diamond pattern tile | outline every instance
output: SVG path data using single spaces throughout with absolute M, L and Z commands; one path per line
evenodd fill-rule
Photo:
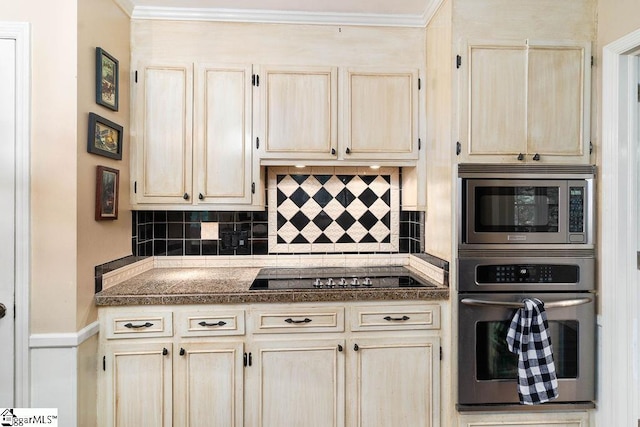
M 358 175 L 346 172 L 347 168 L 324 168 L 321 175 L 297 174 L 287 168 L 270 168 L 268 193 L 269 221 L 278 225 L 275 234 L 269 236 L 269 251 L 294 253 L 298 252 L 319 251 L 324 252 L 331 250 L 348 252 L 359 251 L 391 251 L 398 250 L 399 221 L 393 221 L 394 215 L 398 218 L 399 209 L 398 184 L 398 169 L 384 168 L 377 174 Z

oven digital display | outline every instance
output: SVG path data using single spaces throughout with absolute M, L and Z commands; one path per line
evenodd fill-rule
M 580 278 L 579 275 L 579 267 L 575 265 L 526 264 L 509 264 L 505 265 L 483 265 L 477 266 L 476 277 L 477 284 L 506 283 L 578 283 Z

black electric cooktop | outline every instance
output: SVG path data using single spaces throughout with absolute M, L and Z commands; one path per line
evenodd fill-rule
M 309 268 L 262 268 L 249 289 L 254 290 L 289 290 L 312 289 L 356 289 L 379 288 L 411 288 L 434 287 L 403 266 L 387 266 L 383 267 L 369 267 L 355 268 L 347 267 Z

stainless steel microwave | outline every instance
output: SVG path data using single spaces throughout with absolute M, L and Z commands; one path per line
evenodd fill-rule
M 496 165 L 459 165 L 459 190 L 461 205 L 459 225 L 460 245 L 464 247 L 507 245 L 525 245 L 529 247 L 559 247 L 563 246 L 592 248 L 594 243 L 594 170 L 592 166 L 574 166 L 516 165 L 512 166 Z

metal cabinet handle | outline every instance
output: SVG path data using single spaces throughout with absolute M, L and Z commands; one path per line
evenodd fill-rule
M 336 152 L 335 148 L 332 148 L 331 151 L 331 155 L 335 155 L 336 153 Z
M 199 200 L 204 200 L 204 197 L 202 193 L 199 193 L 199 197 L 198 195 Z
M 188 200 L 189 198 L 189 194 L 185 192 L 183 196 L 184 201 L 185 200 Z
M 180 348 L 179 354 L 180 356 L 184 356 L 186 353 L 185 349 L 184 348 Z
M 166 356 L 169 353 L 167 348 L 163 348 L 162 355 Z
M 540 156 L 537 152 L 533 157 L 532 159 L 535 161 L 539 161 L 540 160 Z
M 460 303 L 471 306 L 490 307 L 510 308 L 517 309 L 523 308 L 524 306 L 522 302 L 513 302 L 491 301 L 482 300 L 471 298 L 463 298 Z M 581 298 L 556 301 L 544 304 L 545 309 L 560 308 L 570 307 L 589 303 L 593 301 L 592 298 L 584 297 L 586 298 Z
M 517 160 L 521 161 L 524 160 L 524 155 L 521 153 L 519 153 L 518 157 L 517 155 Z
M 219 327 L 226 325 L 226 322 L 222 321 L 217 322 L 213 323 L 208 323 L 204 321 L 197 323 L 201 326 L 206 327 L 221 326 Z
M 298 324 L 309 323 L 313 320 L 312 319 L 306 318 L 302 320 L 293 320 L 292 318 L 288 318 L 284 320 L 286 323 L 293 324 Z
M 347 153 L 345 154 L 350 154 L 351 152 L 350 148 L 347 147 L 345 151 Z
M 124 325 L 127 328 L 132 329 L 147 328 L 153 326 L 153 323 L 147 322 L 143 324 L 135 325 L 130 322 Z
M 400 318 L 393 318 L 389 316 L 384 317 L 384 320 L 389 321 L 406 321 L 410 319 L 411 318 L 405 315 Z
M 5 317 L 7 310 L 5 305 L 4 304 L 0 303 L 0 319 Z

